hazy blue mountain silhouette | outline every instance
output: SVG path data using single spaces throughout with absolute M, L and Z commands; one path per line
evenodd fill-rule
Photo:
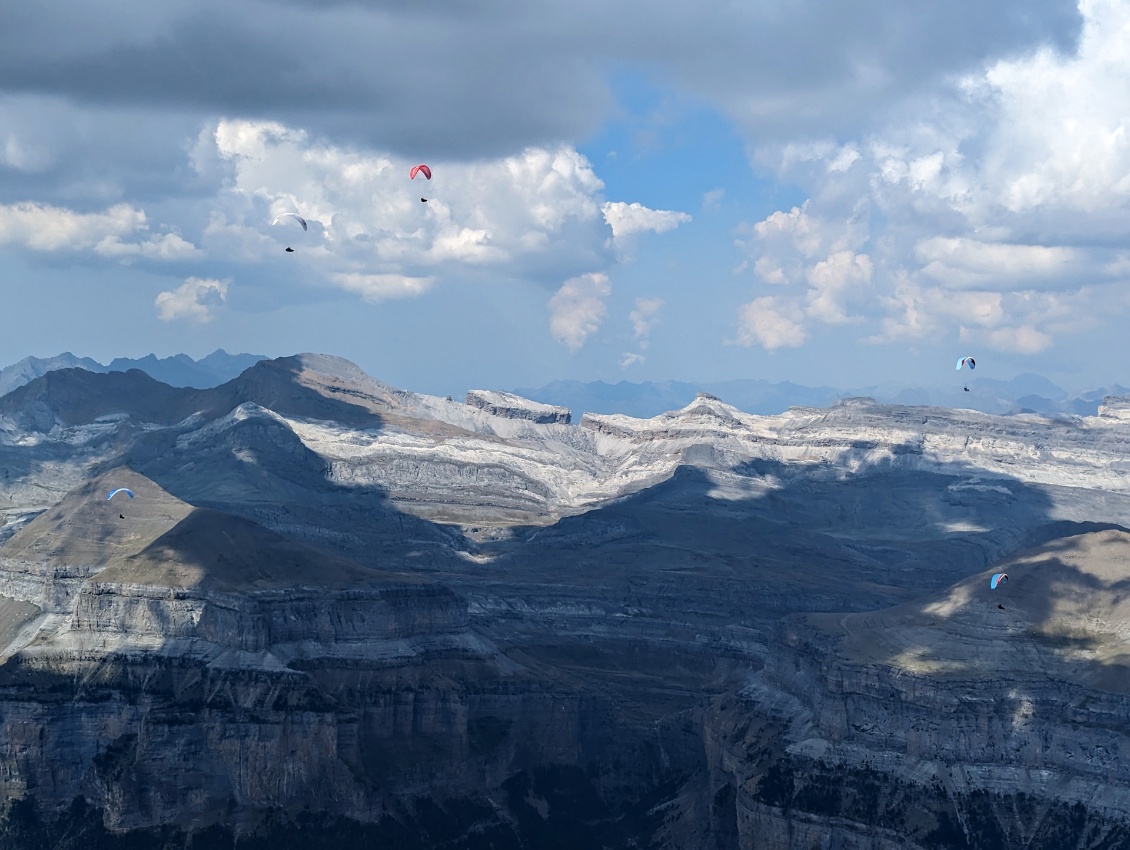
M 218 349 L 197 362 L 183 353 L 160 359 L 151 354 L 139 359 L 115 358 L 104 371 L 127 371 L 134 368 L 142 370 L 157 380 L 172 386 L 203 388 L 215 387 L 234 378 L 258 362 L 267 359 L 266 355 L 242 354 L 229 354 L 222 349 Z
M 850 388 L 810 387 L 786 381 L 777 383 L 756 379 L 693 383 L 676 381 L 632 383 L 624 380 L 617 383 L 560 380 L 535 388 L 519 388 L 511 391 L 533 400 L 569 408 L 575 422 L 586 412 L 604 414 L 619 413 L 641 418 L 648 418 L 689 405 L 698 393 L 707 392 L 744 411 L 762 415 L 780 414 L 790 407 L 828 407 L 841 398 L 866 396 L 888 403 L 966 408 L 997 414 L 1033 412 L 1049 416 L 1068 414 L 1094 416 L 1105 395 L 1127 395 L 1130 390 L 1118 384 L 1071 394 L 1043 376 L 1025 372 L 1006 381 L 970 373 L 955 376 L 951 384 L 932 387 L 886 384 Z
M 0 370 L 0 397 L 49 372 L 69 368 L 80 368 L 99 373 L 126 372 L 132 369 L 139 369 L 161 383 L 176 387 L 211 388 L 231 380 L 256 363 L 269 358 L 264 355 L 243 353 L 231 355 L 220 348 L 197 361 L 183 353 L 161 359 L 152 354 L 142 358 L 116 358 L 107 366 L 87 357 L 79 357 L 69 352 L 48 358 L 28 357 Z

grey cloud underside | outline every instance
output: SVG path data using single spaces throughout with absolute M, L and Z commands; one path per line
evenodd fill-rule
M 783 129 L 821 129 L 996 57 L 1049 43 L 1064 51 L 1074 46 L 1080 23 L 1075 5 L 1065 1 L 896 5 L 885 3 L 727 5 L 557 3 L 530 8 L 498 0 L 455 12 L 433 5 L 338 3 L 311 9 L 294 3 L 194 4 L 143 13 L 121 3 L 92 18 L 59 3 L 4 13 L 0 35 L 0 86 L 10 92 L 56 94 L 82 102 L 167 107 L 277 119 L 343 138 L 392 149 L 479 155 L 591 133 L 613 104 L 605 76 L 611 68 L 639 68 L 677 82 L 744 119 L 764 121 L 757 132 L 769 136 Z

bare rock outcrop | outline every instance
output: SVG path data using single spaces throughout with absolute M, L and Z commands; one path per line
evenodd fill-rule
M 467 393 L 465 403 L 469 406 L 486 411 L 492 415 L 508 418 L 526 420 L 539 424 L 571 424 L 571 414 L 568 409 L 532 401 L 510 393 L 496 391 L 472 390 Z

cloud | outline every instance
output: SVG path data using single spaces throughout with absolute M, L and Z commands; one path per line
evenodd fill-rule
M 614 238 L 620 238 L 648 231 L 660 233 L 672 230 L 680 224 L 690 222 L 693 218 L 688 214 L 682 212 L 650 209 L 639 203 L 607 202 L 600 207 L 604 217 L 612 230 Z
M 214 317 L 213 308 L 226 302 L 229 281 L 191 277 L 176 289 L 160 293 L 154 301 L 160 319 L 167 322 L 177 319 L 186 319 L 194 323 L 201 324 L 211 321 Z
M 633 336 L 639 341 L 642 347 L 646 347 L 652 329 L 658 321 L 658 313 L 665 303 L 664 299 L 656 298 L 635 298 L 635 309 L 628 314 L 633 327 Z
M 1001 328 L 991 331 L 987 336 L 987 342 L 993 349 L 1016 352 L 1022 354 L 1034 354 L 1043 351 L 1052 344 L 1052 336 L 1037 330 L 1033 325 L 1025 325 L 1017 327 Z
M 915 244 L 915 255 L 923 264 L 921 270 L 922 274 L 954 288 L 1015 288 L 1019 279 L 1029 287 L 1044 280 L 1054 281 L 1075 265 L 1079 257 L 1075 250 L 1059 246 L 1025 245 L 985 242 L 965 237 L 948 237 L 934 236 L 922 240 Z
M 704 209 L 719 209 L 726 195 L 725 189 L 721 187 L 717 187 L 708 191 L 703 194 L 702 205 Z
M 608 277 L 601 273 L 590 273 L 567 280 L 549 301 L 550 316 L 550 330 L 553 337 L 574 353 L 579 350 L 590 335 L 598 330 L 606 315 L 606 306 L 603 299 L 612 293 Z
M 789 300 L 773 297 L 760 297 L 742 306 L 739 310 L 737 344 L 744 346 L 759 345 L 770 351 L 782 348 L 794 348 L 802 346 L 807 338 L 803 322 L 805 316 L 799 306 Z
M 427 203 L 420 203 L 421 187 L 407 176 L 413 161 L 314 140 L 307 132 L 274 122 L 218 121 L 211 135 L 198 141 L 192 157 L 200 171 L 214 172 L 213 179 L 220 184 L 219 211 L 205 244 L 212 251 L 234 255 L 275 252 L 275 240 L 286 237 L 318 257 L 318 266 L 334 284 L 359 276 L 392 275 L 415 279 L 433 277 L 443 269 L 475 267 L 516 277 L 547 280 L 564 272 L 576 273 L 610 264 L 614 259 L 607 247 L 607 230 L 599 210 L 602 185 L 586 158 L 571 147 L 531 148 L 500 159 L 467 163 L 432 161 L 433 179 L 426 184 Z M 285 233 L 268 225 L 275 214 L 298 211 L 309 222 L 309 233 Z
M 639 351 L 635 352 L 626 352 L 622 354 L 620 364 L 623 369 L 646 361 L 643 353 L 650 346 L 650 333 L 658 322 L 658 313 L 666 302 L 660 298 L 641 298 L 635 298 L 635 308 L 628 314 L 633 330 L 633 337 L 637 342 Z
M 807 316 L 831 324 L 840 324 L 855 320 L 860 317 L 849 312 L 847 303 L 854 298 L 858 300 L 863 287 L 871 281 L 873 266 L 867 254 L 856 254 L 848 249 L 834 253 L 809 268 L 805 274 L 809 285 Z
M 391 274 L 341 274 L 336 276 L 335 280 L 343 289 L 360 294 L 364 300 L 375 303 L 383 300 L 417 296 L 430 290 L 435 282 L 434 278 L 415 278 Z
M 751 139 L 848 133 L 956 75 L 1000 56 L 1024 53 L 1043 43 L 1069 50 L 1079 30 L 1075 4 L 1061 0 L 967 0 L 893 8 L 880 0 L 863 0 L 836 8 L 807 4 L 765 7 L 707 0 L 689 17 L 678 2 L 547 0 L 536 13 L 506 0 L 486 0 L 471 7 L 436 4 L 331 2 L 312 5 L 284 0 L 249 0 L 236 4 L 213 0 L 151 4 L 143 11 L 121 0 L 82 10 L 60 0 L 44 0 L 33 9 L 10 12 L 0 33 L 0 89 L 124 109 L 141 107 L 211 115 L 239 115 L 311 128 L 316 133 L 410 155 L 479 158 L 591 135 L 616 105 L 603 70 L 613 65 L 636 69 L 712 103 L 738 121 Z
M 753 268 L 756 284 L 779 288 L 772 308 L 806 331 L 811 322 L 861 324 L 864 339 L 875 342 L 913 341 L 951 336 L 1024 356 L 1048 350 L 1060 336 L 1083 333 L 1096 324 L 1078 316 L 1120 316 L 1128 306 L 1119 292 L 1125 277 L 1124 245 L 1130 234 L 1124 210 L 1130 202 L 1130 90 L 1120 83 L 1130 72 L 1130 7 L 1113 0 L 1087 0 L 1079 5 L 1084 23 L 1076 49 L 1065 54 L 1047 46 L 971 68 L 918 103 L 903 103 L 867 134 L 854 139 L 796 141 L 760 147 L 756 161 L 774 167 L 780 179 L 805 187 L 808 200 L 742 228 L 737 241 Z M 747 339 L 776 341 L 781 337 L 750 332 Z
M 10 205 L 0 205 L 0 245 L 16 245 L 36 252 L 87 251 L 104 257 L 120 258 L 137 256 L 162 260 L 180 259 L 196 254 L 196 248 L 175 233 L 156 234 L 140 241 L 127 241 L 127 237 L 148 230 L 146 212 L 126 204 L 117 204 L 100 212 L 84 213 L 34 202 L 23 202 Z

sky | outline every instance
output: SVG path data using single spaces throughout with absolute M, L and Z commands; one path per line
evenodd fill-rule
M 1130 382 L 1130 137 L 1130 2 L 1111 0 L 800 1 L 482 0 L 473 4 L 422 0 L 245 0 L 38 2 L 0 6 L 0 365 L 68 351 L 100 360 L 225 350 L 279 356 L 311 351 L 344 356 L 387 383 L 427 393 L 539 386 L 554 380 L 719 381 L 746 378 L 847 387 L 890 383 L 945 387 L 960 356 L 976 356 L 979 375 L 1041 374 L 1070 390 Z M 432 180 L 408 175 L 419 162 L 431 166 Z

